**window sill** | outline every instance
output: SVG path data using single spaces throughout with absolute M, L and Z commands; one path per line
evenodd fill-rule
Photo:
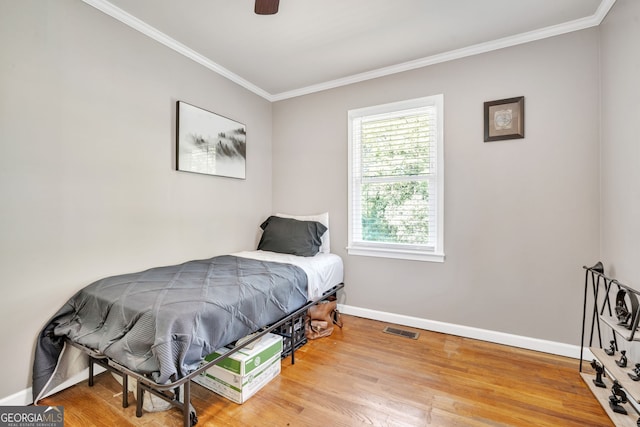
M 372 248 L 373 247 L 347 247 L 348 254 L 351 255 L 362 256 L 379 257 L 399 259 L 432 262 L 444 262 L 445 257 L 444 253 L 427 252 L 423 251 L 404 249 Z

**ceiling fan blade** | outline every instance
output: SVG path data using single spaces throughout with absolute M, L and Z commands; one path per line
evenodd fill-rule
M 255 4 L 254 13 L 261 15 L 266 15 L 277 14 L 279 5 L 279 0 L 255 0 Z

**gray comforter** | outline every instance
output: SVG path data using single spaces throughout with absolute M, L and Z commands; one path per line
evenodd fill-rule
M 204 357 L 215 350 L 280 319 L 302 306 L 307 300 L 307 277 L 303 270 L 293 265 L 261 261 L 227 255 L 204 260 L 191 261 L 179 265 L 155 268 L 142 272 L 111 277 L 100 280 L 81 290 L 56 313 L 39 335 L 33 369 L 33 395 L 35 401 L 53 373 L 64 342 L 64 337 L 99 351 L 133 371 L 148 375 L 159 384 L 183 377 L 198 368 Z

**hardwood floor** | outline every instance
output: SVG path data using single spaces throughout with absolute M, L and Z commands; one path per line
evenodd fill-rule
M 405 327 L 400 328 L 420 332 L 418 340 L 394 336 L 381 332 L 386 323 L 344 315 L 344 329 L 335 329 L 333 336 L 310 342 L 296 352 L 296 364 L 291 366 L 290 357 L 282 361 L 282 373 L 242 405 L 237 405 L 196 384 L 192 386 L 192 402 L 198 414 L 198 426 L 484 426 L 594 427 L 613 425 L 580 377 L 577 360 Z M 181 413 L 176 409 L 135 417 L 135 400 L 130 393 L 130 407 L 121 408 L 120 386 L 109 373 L 97 377 L 94 388 L 89 388 L 86 381 L 42 401 L 43 405 L 64 405 L 66 427 L 108 426 L 181 426 Z

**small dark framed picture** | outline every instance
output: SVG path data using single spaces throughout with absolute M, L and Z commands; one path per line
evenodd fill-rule
M 524 96 L 510 98 L 499 100 L 484 102 L 484 142 L 503 140 L 524 138 Z

